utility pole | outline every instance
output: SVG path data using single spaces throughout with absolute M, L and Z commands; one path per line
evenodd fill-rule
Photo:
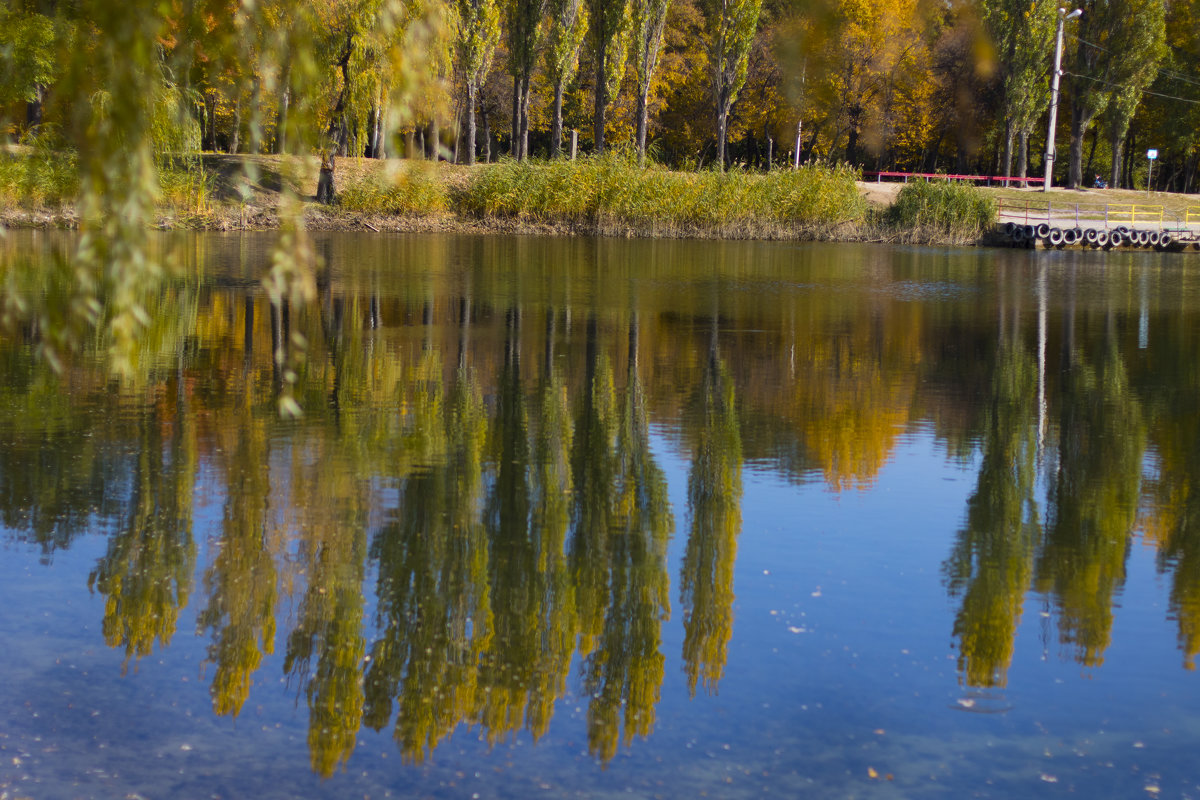
M 1063 43 L 1064 20 L 1079 18 L 1082 14 L 1082 9 L 1077 9 L 1067 14 L 1066 9 L 1060 8 L 1058 12 L 1054 66 L 1052 73 L 1051 96 L 1047 140 L 1045 154 L 1045 173 L 1042 191 L 1047 192 L 1051 189 L 1053 164 L 1056 156 L 1055 133 L 1061 71 L 1061 63 Z

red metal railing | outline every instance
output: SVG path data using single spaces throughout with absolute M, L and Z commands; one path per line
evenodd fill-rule
M 1019 185 L 1040 184 L 1044 183 L 1044 178 L 1038 177 L 1029 177 L 1023 178 L 1013 177 L 978 175 L 884 171 L 864 171 L 862 174 L 864 178 L 875 177 L 877 182 L 887 179 L 895 178 L 902 179 L 906 182 L 910 178 L 917 178 L 984 182 L 988 185 L 995 183 L 1002 184 L 1006 182 Z

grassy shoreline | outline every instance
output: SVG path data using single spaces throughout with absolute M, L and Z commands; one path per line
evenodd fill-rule
M 620 156 L 581 159 L 576 162 L 500 162 L 471 168 L 427 162 L 344 159 L 338 163 L 338 203 L 329 207 L 312 202 L 317 166 L 314 158 L 206 155 L 186 169 L 166 169 L 155 228 L 172 230 L 233 231 L 272 230 L 282 225 L 278 210 L 287 191 L 302 199 L 305 223 L 312 230 L 501 233 L 544 235 L 598 235 L 624 237 L 976 244 L 995 219 L 995 201 L 976 187 L 939 183 L 914 183 L 889 192 L 862 183 L 850 168 L 817 166 L 763 173 L 742 171 L 683 173 L 656 167 L 642 168 Z M 73 204 L 73 171 L 64 166 L 65 157 L 11 152 L 0 155 L 0 226 L 15 228 L 75 228 L 80 223 Z

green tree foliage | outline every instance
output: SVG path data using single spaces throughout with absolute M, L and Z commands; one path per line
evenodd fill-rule
M 630 31 L 629 0 L 585 0 L 589 23 L 589 40 L 594 67 L 593 86 L 594 100 L 593 123 L 594 151 L 602 154 L 605 150 L 605 130 L 608 107 L 620 86 L 624 76 L 628 52 L 628 38 Z
M 507 23 L 508 69 L 513 79 L 512 110 L 512 136 L 510 144 L 510 155 L 523 161 L 528 155 L 530 85 L 544 31 L 543 18 L 547 0 L 505 0 L 505 18 Z
M 1014 139 L 1019 137 L 1018 177 L 1025 177 L 1028 137 L 1046 107 L 1049 97 L 1044 78 L 1052 49 L 1057 9 L 1057 4 L 1048 0 L 986 0 L 981 3 L 983 20 L 996 50 L 1001 85 L 1004 141 L 1003 174 L 1011 176 Z
M 689 691 L 693 696 L 699 683 L 710 693 L 715 693 L 724 670 L 733 627 L 733 571 L 741 525 L 742 449 L 734 386 L 717 346 L 717 320 L 714 316 L 703 380 L 695 401 L 699 407 L 692 465 L 688 478 L 688 500 L 692 522 L 682 567 L 681 586 L 685 633 L 682 653 Z
M 1100 666 L 1111 637 L 1114 599 L 1124 585 L 1126 561 L 1137 516 L 1146 434 L 1141 404 L 1130 390 L 1125 364 L 1111 333 L 1100 352 L 1087 361 L 1081 352 L 1068 353 L 1070 361 L 1063 380 L 1059 433 L 1059 465 L 1050 487 L 1052 509 L 1045 540 L 1036 568 L 1035 588 L 1054 597 L 1058 609 L 1061 642 L 1073 646 L 1076 658 L 1086 666 Z
M 155 641 L 165 647 L 174 635 L 180 611 L 187 603 L 196 551 L 192 536 L 192 502 L 196 468 L 196 454 L 185 414 L 172 422 L 146 415 L 133 476 L 132 496 L 128 505 L 128 517 L 110 538 L 107 551 L 88 578 L 89 587 L 105 596 L 105 609 L 102 627 L 107 645 L 125 650 L 126 667 L 131 659 L 151 654 Z M 162 440 L 163 428 L 174 431 L 169 442 Z
M 727 128 L 731 108 L 746 80 L 750 51 L 757 29 L 763 0 L 705 0 L 705 11 L 709 35 L 709 65 L 715 111 L 718 163 L 723 170 L 726 160 Z
M 237 488 L 227 496 L 223 517 L 220 547 L 203 579 L 209 602 L 198 618 L 198 626 L 213 633 L 207 659 L 215 665 L 210 690 L 215 713 L 237 716 L 245 702 L 264 655 L 274 653 L 277 577 L 274 556 L 271 550 L 270 496 L 269 448 L 264 421 L 254 419 L 248 403 L 244 404 L 235 442 L 230 442 L 226 474 L 229 485 Z
M 563 110 L 564 92 L 575 76 L 578 67 L 580 51 L 588 30 L 588 7 L 584 0 L 549 0 L 547 23 L 549 27 L 544 58 L 544 69 L 553 91 L 553 110 L 551 140 L 551 157 L 561 156 L 563 129 Z
M 1068 60 L 1070 109 L 1070 156 L 1068 186 L 1077 188 L 1082 182 L 1084 136 L 1092 121 L 1116 100 L 1119 106 L 1113 110 L 1113 118 L 1118 129 L 1130 108 L 1136 105 L 1137 93 L 1151 82 L 1165 51 L 1165 6 L 1162 0 L 1121 0 L 1114 2 L 1090 1 L 1079 4 L 1084 14 L 1074 23 L 1078 28 L 1077 44 L 1072 57 Z
M 631 0 L 633 62 L 637 93 L 637 122 L 636 145 L 640 164 L 644 163 L 648 120 L 648 101 L 663 42 L 664 30 L 671 0 Z
M 26 108 L 25 124 L 30 127 L 39 126 L 43 120 L 43 107 L 48 89 L 61 78 L 62 66 L 59 50 L 69 45 L 73 27 L 64 17 L 43 14 L 34 9 L 23 9 L 14 3 L 12 7 L 0 7 L 0 107 L 16 103 L 24 103 Z
M 673 529 L 665 477 L 650 451 L 648 417 L 638 363 L 638 321 L 635 314 L 628 326 L 628 366 L 626 390 L 622 393 L 619 424 L 613 450 L 612 523 L 608 545 L 610 558 L 606 579 L 610 595 L 597 650 L 591 653 L 585 664 L 584 688 L 592 697 L 588 711 L 588 750 L 605 762 L 615 756 L 619 743 L 628 744 L 634 736 L 646 737 L 653 731 L 656 704 L 660 698 L 665 659 L 660 650 L 662 621 L 669 616 L 669 581 L 666 568 L 666 548 Z
M 994 377 L 986 415 L 983 454 L 976 489 L 968 501 L 966 522 L 943 569 L 950 595 L 962 598 L 953 629 L 959 643 L 958 667 L 961 681 L 968 686 L 1005 687 L 1025 595 L 1032 579 L 1035 554 L 1040 540 L 1041 527 L 1035 494 L 1037 445 L 1034 409 L 1037 383 L 1036 364 L 1029 353 L 1019 346 L 1004 344 L 993 367 Z
M 476 117 L 479 91 L 490 69 L 493 56 L 500 37 L 500 8 L 497 0 L 459 0 L 456 4 L 456 44 L 458 67 L 466 86 L 467 96 L 467 131 L 465 144 L 468 164 L 473 166 L 476 156 Z

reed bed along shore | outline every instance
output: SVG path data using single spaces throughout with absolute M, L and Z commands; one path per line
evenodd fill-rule
M 417 231 L 482 231 L 651 237 L 967 243 L 977 241 L 995 221 L 995 202 L 982 190 L 963 184 L 913 182 L 901 189 L 890 206 L 870 202 L 859 188 L 857 171 L 847 166 L 812 165 L 766 173 L 746 170 L 679 172 L 657 166 L 639 167 L 633 159 L 619 154 L 568 161 L 503 161 L 469 168 L 429 162 L 342 159 L 338 164 L 338 200 L 333 206 L 306 205 L 306 221 L 317 229 Z M 161 172 L 159 228 L 231 230 L 273 228 L 279 224 L 277 210 L 284 188 L 302 195 L 309 182 L 315 187 L 315 166 L 307 158 L 207 156 L 180 164 L 167 164 Z M 0 223 L 12 226 L 71 227 L 77 222 L 72 204 L 79 185 L 72 156 L 38 151 L 0 152 Z

